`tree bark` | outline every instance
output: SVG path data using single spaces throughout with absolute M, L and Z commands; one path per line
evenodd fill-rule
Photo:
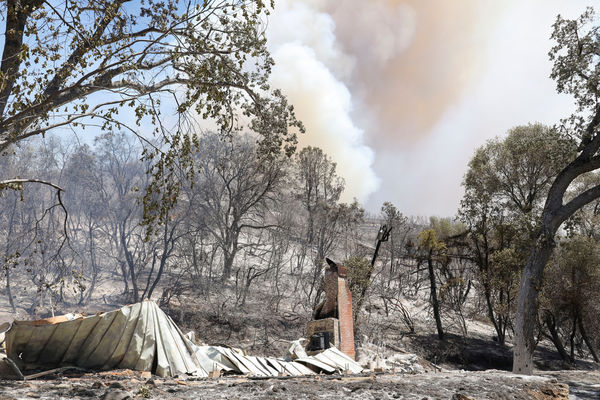
M 224 282 L 231 277 L 233 266 L 234 261 L 237 254 L 239 241 L 238 242 L 241 229 L 238 223 L 238 218 L 235 218 L 231 225 L 227 227 L 227 231 L 223 240 L 222 248 L 223 254 L 223 273 L 221 279 L 222 282 Z
M 533 371 L 533 353 L 535 349 L 534 330 L 538 322 L 538 298 L 542 282 L 542 274 L 554 246 L 554 236 L 555 230 L 547 230 L 541 232 L 533 243 L 532 249 L 522 274 L 515 321 L 515 342 L 513 352 L 513 373 L 530 375 Z
M 224 265 L 222 279 L 221 277 L 222 282 L 224 282 L 231 277 L 231 273 L 233 268 L 233 263 L 237 252 L 237 248 L 234 248 L 224 254 Z

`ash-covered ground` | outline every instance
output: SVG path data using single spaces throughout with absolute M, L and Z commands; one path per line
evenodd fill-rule
M 597 372 L 581 371 L 564 371 L 528 377 L 520 376 L 497 370 L 475 372 L 457 371 L 429 372 L 418 374 L 367 374 L 359 376 L 320 376 L 301 378 L 284 378 L 254 379 L 238 377 L 226 377 L 195 380 L 163 379 L 154 377 L 146 379 L 138 372 L 129 371 L 72 375 L 60 375 L 49 379 L 26 381 L 0 381 L 0 398 L 9 400 L 39 398 L 50 399 L 98 398 L 108 400 L 135 398 L 170 399 L 382 399 L 405 399 L 409 400 L 438 399 L 466 400 L 471 399 L 491 400 L 512 399 L 598 399 L 600 376 Z M 567 384 L 575 383 L 575 390 L 570 393 Z

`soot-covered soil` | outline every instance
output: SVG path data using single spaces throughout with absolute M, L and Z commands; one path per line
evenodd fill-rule
M 450 399 L 457 400 L 480 399 L 569 399 L 568 386 L 563 383 L 569 380 L 583 381 L 573 371 L 549 377 L 522 377 L 499 371 L 449 371 L 411 375 L 386 374 L 357 376 L 321 376 L 306 378 L 286 378 L 252 379 L 235 377 L 195 380 L 162 379 L 154 377 L 146 380 L 138 373 L 130 372 L 124 373 L 85 374 L 78 376 L 58 376 L 53 379 L 26 381 L 0 381 L 0 398 L 8 400 L 34 398 L 42 399 L 79 398 L 98 398 L 109 400 L 132 398 L 177 399 L 332 399 Z M 593 378 L 587 379 L 588 389 L 593 389 Z M 595 397 L 578 397 L 590 399 Z

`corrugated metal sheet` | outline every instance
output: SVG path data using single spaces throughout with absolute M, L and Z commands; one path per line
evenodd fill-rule
M 313 357 L 306 357 L 308 358 L 303 358 L 296 360 L 298 363 L 302 363 L 310 367 L 314 367 L 318 370 L 322 370 L 326 372 L 327 373 L 332 373 L 336 372 L 336 368 L 320 361 Z
M 74 319 L 58 323 L 46 320 L 36 321 L 15 321 L 6 335 L 7 355 L 23 370 L 38 368 L 54 368 L 64 366 L 77 366 L 82 368 L 104 370 L 120 368 L 148 371 L 160 376 L 174 376 L 182 374 L 191 374 L 199 376 L 208 376 L 207 372 L 201 367 L 190 343 L 173 322 L 154 302 L 145 301 L 113 311 L 88 317 L 80 316 Z
M 313 356 L 316 359 L 343 371 L 348 371 L 354 373 L 360 373 L 363 369 L 360 365 L 347 355 L 335 347 L 331 347 L 325 351 L 320 353 Z

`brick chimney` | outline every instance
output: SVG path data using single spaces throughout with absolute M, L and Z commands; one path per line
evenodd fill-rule
M 353 319 L 352 297 L 347 280 L 347 271 L 346 266 L 338 265 L 338 288 L 337 301 L 340 337 L 340 350 L 353 359 L 355 358 L 354 336 Z

